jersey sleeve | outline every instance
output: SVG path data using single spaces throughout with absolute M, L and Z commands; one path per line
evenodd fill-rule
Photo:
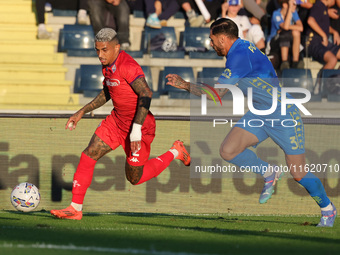
M 235 51 L 228 59 L 227 55 L 226 68 L 218 80 L 218 83 L 222 84 L 226 84 L 235 85 L 241 78 L 245 77 L 251 72 L 252 68 L 252 67 L 248 54 L 248 49 L 242 47 Z M 250 42 L 249 45 L 251 46 Z
M 131 56 L 127 55 L 128 56 L 124 64 L 121 68 L 121 73 L 123 77 L 127 82 L 128 84 L 132 84 L 133 82 L 139 78 L 144 77 L 145 77 L 144 73 L 141 67 Z

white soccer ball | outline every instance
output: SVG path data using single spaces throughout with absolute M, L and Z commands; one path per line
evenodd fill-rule
M 18 184 L 12 191 L 10 197 L 13 207 L 20 211 L 27 212 L 34 210 L 39 205 L 41 197 L 38 188 L 33 184 L 26 182 Z

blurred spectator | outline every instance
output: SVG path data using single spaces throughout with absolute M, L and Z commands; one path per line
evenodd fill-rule
M 256 46 L 259 49 L 263 52 L 265 52 L 265 37 L 264 33 L 260 24 L 260 20 L 255 17 L 256 16 L 252 16 L 248 19 L 250 19 L 251 26 L 246 36 L 246 40 L 253 42 Z
M 39 39 L 50 39 L 52 35 L 53 34 L 48 31 L 47 31 L 45 23 L 45 6 L 48 6 L 49 11 L 54 8 L 63 9 L 68 10 L 66 9 L 71 9 L 71 10 L 76 8 L 78 11 L 77 16 L 77 20 L 78 24 L 85 25 L 87 21 L 87 0 L 81 0 L 73 1 L 72 3 L 77 5 L 75 6 L 68 2 L 70 2 L 71 1 L 45 0 L 37 0 L 35 1 L 36 9 L 36 13 L 38 26 L 37 37 Z M 46 4 L 48 3 L 49 5 Z
M 253 16 L 250 20 L 247 16 L 241 15 L 237 15 L 242 7 L 242 2 L 239 0 L 228 0 L 222 4 L 222 9 L 221 18 L 228 18 L 232 20 L 237 24 L 239 31 L 239 36 L 241 39 L 245 39 L 255 44 L 257 48 L 264 52 L 265 46 L 265 39 L 264 34 L 260 25 L 260 21 Z
M 317 61 L 323 64 L 323 69 L 334 69 L 337 63 L 340 58 L 339 43 L 340 45 L 340 37 L 338 32 L 330 26 L 330 18 L 328 14 L 328 8 L 329 4 L 333 4 L 328 0 L 317 0 L 313 6 L 310 12 L 308 19 L 308 26 L 309 24 L 308 33 L 309 38 L 308 41 L 308 48 L 307 48 L 309 56 L 313 57 Z M 318 81 L 314 91 L 315 95 L 319 93 L 319 83 Z M 330 33 L 333 35 L 333 43 L 328 41 Z
M 159 29 L 163 26 L 167 26 L 167 20 L 172 16 L 178 11 L 179 11 L 180 7 L 178 4 L 177 0 L 145 0 L 146 12 L 148 16 L 146 22 L 146 26 L 157 29 Z
M 234 21 L 238 27 L 239 32 L 239 36 L 241 39 L 245 39 L 248 32 L 251 26 L 251 24 L 248 17 L 246 16 L 237 15 L 241 8 L 241 1 L 239 0 L 229 0 L 225 2 L 222 5 L 221 10 L 222 8 L 221 16 L 222 18 L 226 18 L 230 19 Z
M 262 28 L 263 31 L 267 28 L 268 24 L 268 18 L 264 9 L 260 7 L 260 4 L 263 2 L 260 0 L 243 0 L 243 4 L 244 8 L 256 18 L 259 20 L 260 20 L 260 24 Z
M 177 0 L 180 6 L 185 12 L 191 27 L 196 27 L 209 26 L 209 24 L 213 21 L 217 19 L 221 12 L 221 3 L 222 5 L 223 0 L 204 0 L 204 4 L 210 15 L 211 16 L 209 20 L 205 20 L 200 11 L 195 1 L 196 0 Z
M 102 28 L 107 27 L 112 28 L 117 32 L 121 47 L 122 50 L 128 50 L 130 46 L 129 35 L 129 22 L 130 8 L 126 1 L 127 0 L 88 0 L 88 7 L 90 18 L 91 24 L 93 28 L 95 36 Z
M 296 10 L 296 5 L 295 0 L 279 0 L 281 8 L 274 11 L 272 16 L 271 31 L 268 40 L 267 48 L 266 50 L 268 55 L 280 56 L 279 57 L 281 61 L 280 70 L 287 69 L 290 67 L 289 60 L 290 50 L 291 48 L 292 62 L 292 68 L 304 68 L 303 60 L 299 61 L 300 57 L 300 53 L 301 33 L 303 30 L 303 26 L 301 21 Z
M 339 32 L 340 32 L 340 21 L 339 17 L 340 11 L 340 0 L 329 0 L 330 2 L 328 10 L 328 13 L 330 17 L 330 24 L 332 28 Z

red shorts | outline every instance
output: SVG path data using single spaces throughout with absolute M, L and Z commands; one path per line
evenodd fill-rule
M 108 115 L 105 120 L 102 121 L 96 130 L 95 134 L 108 145 L 113 150 L 122 145 L 125 152 L 126 156 L 127 163 L 133 166 L 140 166 L 145 164 L 149 157 L 151 149 L 151 144 L 155 136 L 155 120 L 153 114 L 149 113 L 146 118 L 143 124 L 142 129 L 142 134 L 141 149 L 137 153 L 133 154 L 131 152 L 130 143 L 130 139 L 129 137 L 130 133 L 122 130 L 118 127 L 112 115 Z

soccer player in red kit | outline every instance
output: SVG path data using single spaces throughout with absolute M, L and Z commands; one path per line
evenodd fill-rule
M 111 99 L 114 107 L 111 113 L 100 124 L 92 137 L 88 146 L 82 153 L 79 164 L 73 178 L 72 199 L 71 205 L 65 209 L 59 210 L 51 210 L 51 214 L 58 218 L 80 220 L 82 216 L 82 207 L 85 194 L 91 183 L 96 162 L 103 156 L 121 145 L 126 153 L 126 161 L 125 170 L 127 179 L 134 185 L 140 184 L 157 176 L 175 159 L 180 159 L 186 166 L 190 165 L 190 156 L 181 141 L 175 141 L 171 149 L 162 155 L 149 160 L 150 147 L 155 135 L 155 118 L 149 110 L 152 93 L 148 86 L 143 72 L 139 64 L 129 55 L 120 49 L 120 45 L 115 30 L 108 28 L 102 28 L 95 37 L 95 48 L 102 66 L 103 74 L 105 78 L 103 82 L 103 90 L 90 102 L 70 117 L 66 124 L 66 129 L 74 129 L 83 115 L 100 107 Z

